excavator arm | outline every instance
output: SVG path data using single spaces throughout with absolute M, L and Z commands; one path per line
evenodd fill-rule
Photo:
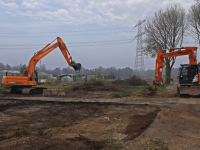
M 57 37 L 57 42 L 52 45 L 52 44 L 55 40 L 48 44 L 42 49 L 36 53 L 34 55 L 30 60 L 29 63 L 28 68 L 29 69 L 25 70 L 26 74 L 25 76 L 29 77 L 32 81 L 34 80 L 35 68 L 35 67 L 39 60 L 40 60 L 48 54 L 58 47 L 59 47 L 64 57 L 69 65 L 69 66 L 73 67 L 75 71 L 79 70 L 79 72 L 81 68 L 81 64 L 79 63 L 75 63 L 75 61 L 73 61 L 71 56 L 65 44 L 61 38 L 59 37 Z
M 181 56 L 188 55 L 189 57 L 189 64 L 196 64 L 197 62 L 196 57 L 196 53 L 195 53 L 197 49 L 197 47 L 182 47 L 180 48 L 171 48 L 169 49 L 169 53 L 163 53 L 164 50 L 160 49 L 159 51 L 158 49 L 157 56 L 155 70 L 155 81 L 153 83 L 153 87 L 150 87 L 146 88 L 146 94 L 148 94 L 150 95 L 154 93 L 157 85 L 158 87 L 161 83 L 162 79 L 162 73 L 164 65 L 164 58 L 167 58 Z

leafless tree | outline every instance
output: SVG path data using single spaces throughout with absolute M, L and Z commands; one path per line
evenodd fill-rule
M 145 24 L 145 29 L 146 37 L 145 42 L 147 46 L 145 52 L 153 57 L 157 56 L 157 51 L 160 49 L 168 49 L 171 47 L 181 47 L 183 41 L 184 35 L 184 33 L 187 28 L 186 15 L 185 11 L 182 7 L 177 4 L 173 4 L 175 5 L 171 5 L 164 9 L 162 9 L 155 13 L 153 17 L 151 17 L 147 18 L 147 20 Z M 171 57 L 173 58 L 165 58 L 166 72 L 166 83 L 168 84 L 170 83 L 171 71 L 176 59 L 176 57 Z
M 0 63 L 0 71 L 4 70 L 5 68 L 4 64 L 1 62 Z
M 196 3 L 197 4 L 192 5 L 189 11 L 188 18 L 188 20 L 190 24 L 192 27 L 192 33 L 194 34 L 192 34 L 195 39 L 196 41 L 197 39 L 199 46 L 200 44 L 200 0 L 197 0 Z

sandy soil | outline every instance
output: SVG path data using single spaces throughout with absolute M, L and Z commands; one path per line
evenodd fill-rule
M 113 140 L 132 140 L 138 136 L 149 126 L 156 116 L 159 110 L 157 108 L 146 106 L 134 107 L 136 106 L 118 105 L 109 105 L 87 104 L 61 104 L 49 103 L 27 102 L 21 103 L 13 103 L 14 106 L 5 104 L 0 111 L 0 149 L 10 150 L 19 149 L 19 150 L 32 149 L 95 149 L 94 150 L 106 147 L 106 142 Z

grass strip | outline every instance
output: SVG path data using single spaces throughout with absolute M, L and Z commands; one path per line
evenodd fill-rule
M 126 97 L 130 96 L 131 93 L 138 91 L 144 91 L 146 87 L 147 86 L 143 85 L 141 86 L 134 86 L 133 89 L 127 90 L 121 92 L 117 92 L 110 96 L 106 96 L 105 98 L 117 98 Z

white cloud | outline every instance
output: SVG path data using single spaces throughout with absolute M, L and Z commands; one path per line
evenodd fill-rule
M 7 11 L 4 13 L 8 14 L 12 16 L 16 16 L 16 14 L 12 12 L 8 11 Z
M 15 3 L 6 3 L 2 1 L 0 1 L 0 5 L 8 7 L 14 9 L 14 8 L 18 8 L 19 6 Z
M 22 2 L 22 6 L 24 6 L 26 8 L 34 9 L 38 9 L 42 7 L 45 7 L 45 4 L 48 2 L 45 0 L 25 0 Z
M 27 8 L 36 9 L 39 5 L 39 3 L 37 2 L 32 2 L 32 3 L 25 1 L 23 1 L 22 5 Z
M 39 0 L 25 0 L 21 3 L 25 8 L 29 8 L 29 12 L 22 11 L 17 15 L 29 16 L 34 18 L 43 19 L 47 19 L 56 21 L 56 20 L 66 24 L 72 24 L 76 25 L 85 24 L 105 24 L 133 26 L 138 20 L 143 19 L 148 15 L 153 15 L 156 11 L 169 5 L 175 3 L 180 3 L 184 8 L 188 9 L 195 1 L 193 0 L 189 1 L 183 0 L 129 0 L 103 0 L 101 1 L 93 0 Z

